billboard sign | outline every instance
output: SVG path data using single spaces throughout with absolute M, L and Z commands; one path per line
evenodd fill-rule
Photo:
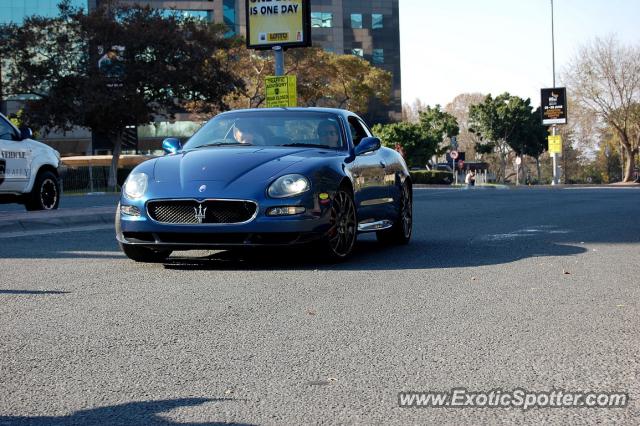
M 122 83 L 125 73 L 125 63 L 124 59 L 125 47 L 118 45 L 114 45 L 110 47 L 105 47 L 101 45 L 98 48 L 99 59 L 97 64 L 100 72 L 107 78 L 113 82 L 106 85 L 109 87 L 122 87 Z
M 311 46 L 311 23 L 310 0 L 282 0 L 276 1 L 246 0 L 246 5 L 247 47 L 254 49 L 270 49 L 275 46 L 288 47 L 306 47 Z
M 567 124 L 567 113 L 566 92 L 566 88 L 542 88 L 541 93 L 542 124 L 546 125 Z

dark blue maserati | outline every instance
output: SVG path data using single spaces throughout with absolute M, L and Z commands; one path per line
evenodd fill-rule
M 142 163 L 133 170 L 124 184 L 116 218 L 116 236 L 124 253 L 133 260 L 144 262 L 163 262 L 174 250 L 209 249 L 225 249 L 248 246 L 285 246 L 303 244 L 315 247 L 319 254 L 336 261 L 351 255 L 358 233 L 376 232 L 379 242 L 390 244 L 407 244 L 412 235 L 412 183 L 406 164 L 396 151 L 384 147 L 361 118 L 346 110 L 319 108 L 237 110 L 220 114 L 209 121 L 182 146 L 177 139 L 167 138 L 162 145 L 167 155 Z

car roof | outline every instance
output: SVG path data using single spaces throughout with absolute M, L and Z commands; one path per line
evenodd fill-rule
M 329 113 L 346 116 L 351 115 L 357 115 L 352 112 L 347 110 L 334 108 L 314 107 L 283 107 L 281 108 L 260 108 L 238 109 L 232 110 L 221 113 L 221 115 L 232 113 L 244 113 L 267 112 L 281 112 L 285 111 L 298 112 L 314 112 Z

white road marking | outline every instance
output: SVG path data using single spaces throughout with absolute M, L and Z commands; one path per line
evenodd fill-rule
M 534 234 L 538 234 L 542 233 L 547 234 L 567 234 L 572 231 L 560 229 L 548 229 L 552 227 L 546 225 L 542 225 L 542 226 L 518 230 L 512 232 L 500 234 L 494 234 L 486 235 L 482 237 L 483 240 L 494 241 L 512 240 L 513 239 L 533 236 Z
M 595 186 L 593 187 L 566 187 L 562 189 L 567 190 L 607 190 L 611 189 L 632 190 L 639 190 L 640 186 Z

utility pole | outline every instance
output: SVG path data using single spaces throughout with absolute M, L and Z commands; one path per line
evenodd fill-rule
M 554 1 L 550 0 L 551 2 L 551 24 L 552 46 L 552 59 L 553 81 L 553 88 L 556 88 L 556 82 L 555 59 L 555 45 L 554 22 Z M 559 178 L 558 167 L 558 156 L 557 152 L 552 154 L 553 164 L 553 174 L 552 185 L 556 185 L 559 183 L 558 176 Z M 557 131 L 557 127 L 554 123 L 552 126 L 552 135 L 556 137 Z

